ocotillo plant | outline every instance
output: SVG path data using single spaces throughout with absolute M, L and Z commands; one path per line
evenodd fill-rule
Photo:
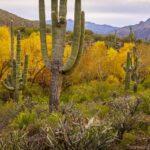
M 127 54 L 127 59 L 125 69 L 126 74 L 125 77 L 125 89 L 126 91 L 130 89 L 131 76 L 132 70 L 132 61 L 131 54 L 129 51 Z
M 25 88 L 27 79 L 28 65 L 28 55 L 25 56 L 24 64 L 24 68 L 21 76 L 21 38 L 20 31 L 18 31 L 17 36 L 17 44 L 16 55 L 16 59 L 13 59 L 11 69 L 11 74 L 7 76 L 7 77 L 3 82 L 4 87 L 8 90 L 11 92 L 9 93 L 13 93 L 13 99 L 17 102 L 19 101 L 20 97 L 20 91 L 21 91 Z M 11 54 L 11 58 L 12 60 L 12 56 Z
M 72 71 L 75 66 L 77 65 L 79 60 L 82 53 L 84 40 L 84 27 L 85 21 L 84 12 L 81 11 L 81 0 L 75 0 L 75 6 L 74 31 L 73 36 L 72 49 L 71 54 L 66 63 L 63 66 L 63 57 L 65 45 L 66 26 L 67 22 L 66 16 L 67 14 L 67 0 L 59 0 L 61 1 L 55 0 L 51 0 L 51 9 L 52 29 L 52 56 L 51 61 L 49 58 L 46 43 L 46 30 L 45 9 L 45 4 L 44 0 L 39 0 L 39 4 L 40 24 L 41 46 L 41 48 L 44 62 L 46 67 L 50 70 L 52 74 L 51 77 L 51 87 L 50 94 L 49 107 L 50 111 L 57 110 L 59 109 L 59 101 L 62 84 L 63 75 Z

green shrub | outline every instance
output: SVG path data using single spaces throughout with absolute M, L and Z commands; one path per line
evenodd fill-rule
M 130 144 L 134 143 L 136 139 L 136 136 L 132 133 L 125 133 L 123 137 L 123 139 L 120 144 L 122 148 L 124 148 Z
M 150 90 L 144 90 L 146 91 L 141 91 L 140 96 L 141 94 L 142 102 L 140 106 L 140 110 L 149 115 L 150 113 Z
M 148 77 L 144 82 L 143 84 L 144 88 L 148 89 L 149 88 L 150 90 L 150 77 Z
M 56 127 L 61 119 L 62 117 L 63 116 L 59 113 L 53 112 L 55 113 L 50 114 L 47 118 L 48 123 L 53 127 Z
M 76 85 L 72 86 L 63 92 L 62 96 L 61 97 L 61 101 L 64 102 L 70 102 L 82 103 L 88 101 L 88 102 L 97 101 L 105 101 L 110 100 L 110 96 L 111 98 L 115 92 L 117 95 L 121 95 L 123 92 L 122 87 L 119 86 L 115 84 L 109 84 L 108 82 L 104 82 L 96 81 L 95 80 L 88 83 L 83 83 L 79 85 Z
M 34 112 L 30 112 L 26 111 L 25 112 L 21 112 L 14 121 L 13 124 L 13 126 L 18 127 L 16 128 L 22 129 L 28 127 L 28 125 L 34 123 L 36 118 L 36 114 Z

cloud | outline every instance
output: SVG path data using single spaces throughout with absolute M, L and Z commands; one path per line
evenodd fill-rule
M 84 11 L 85 9 L 86 15 L 86 20 L 98 23 L 105 24 L 110 24 L 118 26 L 121 26 L 129 24 L 134 24 L 141 20 L 145 20 L 150 17 L 150 0 L 82 0 L 83 6 Z M 0 8 L 3 9 L 7 10 L 20 16 L 25 18 L 32 19 L 38 19 L 38 0 L 0 0 Z M 74 2 L 74 0 L 68 0 L 68 18 L 73 18 Z M 46 0 L 46 10 L 47 18 L 50 19 L 50 0 Z

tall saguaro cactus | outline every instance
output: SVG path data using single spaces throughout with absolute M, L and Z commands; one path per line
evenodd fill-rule
M 59 100 L 62 84 L 63 75 L 70 72 L 77 65 L 79 60 L 82 53 L 84 40 L 84 27 L 85 21 L 84 12 L 81 11 L 81 0 L 75 0 L 74 30 L 71 55 L 70 56 L 65 64 L 63 64 L 63 56 L 65 47 L 65 43 L 66 27 L 67 21 L 66 17 L 67 13 L 67 0 L 59 0 L 61 1 L 55 0 L 51 0 L 51 9 L 52 29 L 52 56 L 51 61 L 49 58 L 46 43 L 46 30 L 45 9 L 45 4 L 44 0 L 39 0 L 39 4 L 40 24 L 41 46 L 41 49 L 43 57 L 44 62 L 46 66 L 49 70 L 51 70 L 52 75 L 51 78 L 51 83 L 50 100 L 49 107 L 50 111 L 57 110 L 59 109 Z
M 3 82 L 4 87 L 12 93 L 13 93 L 13 98 L 17 103 L 20 98 L 20 91 L 21 91 L 25 88 L 27 79 L 28 65 L 28 55 L 25 56 L 24 64 L 24 68 L 22 74 L 21 73 L 21 38 L 20 31 L 18 31 L 17 36 L 17 46 L 16 53 L 16 57 L 14 60 L 14 51 L 13 46 L 14 42 L 12 42 L 13 36 L 14 34 L 12 29 L 14 28 L 12 28 L 13 26 L 11 22 L 11 46 L 12 44 L 11 49 L 11 74 L 9 74 L 5 80 Z

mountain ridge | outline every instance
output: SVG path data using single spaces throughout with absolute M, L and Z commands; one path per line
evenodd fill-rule
M 5 26 L 9 26 L 11 20 L 15 21 L 14 22 L 14 26 L 19 27 L 19 26 L 26 27 L 31 27 L 38 28 L 39 24 L 38 21 L 28 20 L 30 19 L 25 19 L 21 17 L 19 17 L 19 16 L 4 10 L 0 9 L 0 26 L 7 25 Z
M 133 27 L 132 28 L 135 34 L 137 39 L 139 39 L 150 40 L 150 18 L 145 21 L 141 21 L 138 23 L 134 25 L 131 25 L 123 27 L 115 27 L 110 25 L 104 24 L 100 25 L 92 22 L 87 21 L 85 25 L 86 29 L 91 30 L 93 33 L 98 34 L 106 35 L 110 34 L 114 34 L 115 31 L 117 31 L 117 35 L 122 38 L 127 36 L 129 33 L 129 27 Z M 25 27 L 29 27 L 38 28 L 39 26 L 39 21 L 36 21 L 25 19 L 7 11 L 0 9 L 0 26 L 7 25 L 5 26 L 9 26 L 11 20 L 14 20 L 14 25 L 18 27 L 22 26 Z M 70 19 L 68 19 L 67 22 L 67 30 L 69 31 L 73 31 L 74 21 Z M 51 24 L 51 21 L 49 20 L 47 20 L 47 24 Z

